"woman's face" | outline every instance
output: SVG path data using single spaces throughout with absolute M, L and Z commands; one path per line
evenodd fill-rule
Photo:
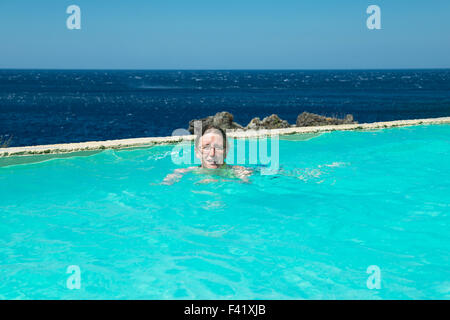
M 196 152 L 197 157 L 201 159 L 202 165 L 203 168 L 214 169 L 219 168 L 223 164 L 226 157 L 226 153 L 225 142 L 220 131 L 212 130 L 208 131 L 200 138 L 199 145 Z

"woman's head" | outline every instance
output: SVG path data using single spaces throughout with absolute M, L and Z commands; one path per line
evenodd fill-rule
M 212 169 L 219 168 L 223 164 L 227 154 L 228 150 L 228 144 L 225 131 L 219 127 L 212 125 L 208 125 L 203 128 L 201 135 L 196 136 L 195 145 L 195 153 L 198 158 L 201 159 L 202 167 L 205 168 Z

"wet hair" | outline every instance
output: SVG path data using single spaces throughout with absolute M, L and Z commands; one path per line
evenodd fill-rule
M 227 141 L 227 137 L 225 132 L 221 127 L 213 125 L 207 125 L 203 127 L 202 126 L 202 130 L 201 135 L 197 135 L 195 139 L 195 147 L 198 148 L 199 146 L 199 144 L 200 138 L 208 132 L 213 131 L 217 131 L 222 135 L 224 143 L 224 149 L 228 148 L 227 147 L 228 142 Z

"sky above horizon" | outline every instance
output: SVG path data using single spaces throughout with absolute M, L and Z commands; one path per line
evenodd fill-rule
M 295 1 L 291 0 L 191 0 L 134 0 L 129 1 L 83 0 L 42 0 L 38 1 L 10 0 L 0 0 L 0 68 L 102 69 L 384 69 L 407 68 L 450 68 L 450 0 L 398 0 L 394 1 L 334 0 Z M 81 30 L 70 30 L 66 28 L 67 7 L 74 4 L 81 8 Z M 381 30 L 369 30 L 365 24 L 369 15 L 365 12 L 369 5 L 378 5 L 381 9 Z

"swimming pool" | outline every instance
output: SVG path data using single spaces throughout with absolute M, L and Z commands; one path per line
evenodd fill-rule
M 7 299 L 450 299 L 450 125 L 424 125 L 374 131 L 334 131 L 303 141 L 291 137 L 280 137 L 279 146 L 280 173 L 271 175 L 256 171 L 247 184 L 229 178 L 208 184 L 199 183 L 206 175 L 188 173 L 174 185 L 160 185 L 163 178 L 177 167 L 172 160 L 172 145 L 132 150 L 106 150 L 94 155 L 49 160 L 44 162 L 0 167 L 0 298 Z M 80 271 L 80 289 L 71 289 L 67 287 L 68 266 L 78 266 Z M 371 289 L 368 283 L 370 266 L 377 268 L 380 287 Z

